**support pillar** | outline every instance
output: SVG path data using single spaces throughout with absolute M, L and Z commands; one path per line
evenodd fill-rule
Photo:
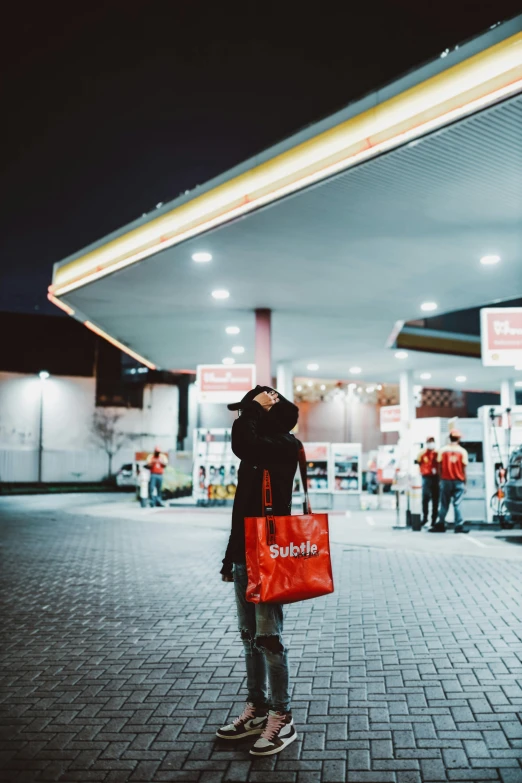
M 294 398 L 293 370 L 290 362 L 286 362 L 277 364 L 277 390 L 289 401 L 293 402 Z
M 263 386 L 272 386 L 271 359 L 271 310 L 265 308 L 255 309 L 255 352 L 256 374 L 256 383 Z
M 500 398 L 500 404 L 502 408 L 511 408 L 515 406 L 516 398 L 516 394 L 514 382 L 514 379 L 509 379 L 501 381 Z
M 410 369 L 400 373 L 400 398 L 401 420 L 401 436 L 403 428 L 410 430 L 410 423 L 416 416 L 414 393 L 413 373 Z

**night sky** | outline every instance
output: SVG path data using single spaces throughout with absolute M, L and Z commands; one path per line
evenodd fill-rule
M 3 24 L 1 98 L 3 139 L 0 178 L 3 205 L 0 220 L 0 311 L 57 312 L 45 299 L 53 263 L 184 191 L 201 183 L 416 66 L 491 26 L 522 11 L 522 0 L 443 0 L 430 4 L 418 0 L 375 3 L 213 2 L 141 2 L 108 0 L 98 5 L 70 3 L 11 4 L 8 24 Z

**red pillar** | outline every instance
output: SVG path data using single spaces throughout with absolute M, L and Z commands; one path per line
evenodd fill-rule
M 271 310 L 262 308 L 255 311 L 256 320 L 255 331 L 255 351 L 256 373 L 256 383 L 265 386 L 272 386 L 271 357 Z

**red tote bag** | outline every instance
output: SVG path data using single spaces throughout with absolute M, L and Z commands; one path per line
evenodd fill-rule
M 263 517 L 245 517 L 245 537 L 248 580 L 246 599 L 253 603 L 291 603 L 317 597 L 334 592 L 330 553 L 328 514 L 313 514 L 310 505 L 306 472 L 306 458 L 304 448 L 300 443 L 299 464 L 305 498 L 303 515 L 273 516 L 272 511 L 272 493 L 269 472 L 265 470 L 263 476 Z

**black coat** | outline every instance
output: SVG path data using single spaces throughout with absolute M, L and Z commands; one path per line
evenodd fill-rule
M 223 566 L 222 573 L 229 574 L 233 563 L 245 563 L 245 548 L 244 517 L 262 516 L 262 480 L 264 468 L 269 471 L 272 486 L 273 514 L 278 515 L 285 515 L 291 512 L 293 484 L 298 462 L 299 441 L 288 431 L 297 423 L 298 408 L 283 398 L 267 413 L 258 402 L 251 402 L 246 405 L 239 418 L 235 420 L 232 429 L 232 449 L 235 455 L 241 459 L 238 475 L 238 484 L 232 514 L 232 528 Z

